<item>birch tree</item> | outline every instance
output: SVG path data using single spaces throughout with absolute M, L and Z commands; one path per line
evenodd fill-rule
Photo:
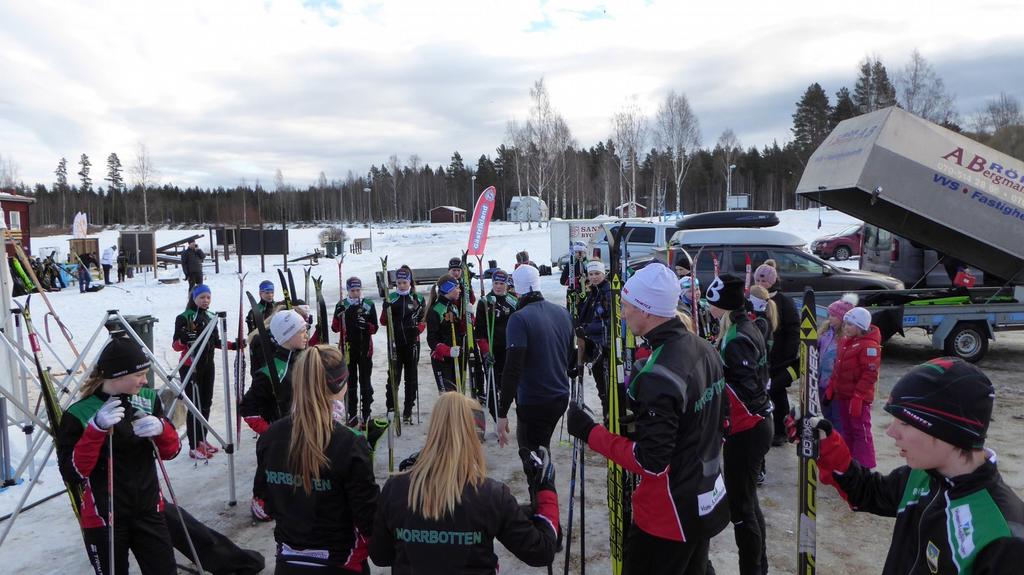
M 672 173 L 676 191 L 676 212 L 682 212 L 683 183 L 693 155 L 701 144 L 701 132 L 698 118 L 693 112 L 685 94 L 677 94 L 674 90 L 669 93 L 657 112 L 655 136 L 659 146 L 665 148 L 671 155 Z
M 134 161 L 130 169 L 134 184 L 141 189 L 143 204 L 143 213 L 144 225 L 149 226 L 149 218 L 147 192 L 149 187 L 155 184 L 158 173 L 154 167 L 153 162 L 146 145 L 138 141 Z
M 626 105 L 612 117 L 612 126 L 613 138 L 620 152 L 620 170 L 624 179 L 628 185 L 630 202 L 636 202 L 637 178 L 640 171 L 640 152 L 645 146 L 648 136 L 648 124 L 647 119 L 635 98 Z M 628 178 L 625 177 L 628 169 Z

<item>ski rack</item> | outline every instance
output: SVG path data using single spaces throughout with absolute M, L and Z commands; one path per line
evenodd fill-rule
M 170 374 L 117 309 L 106 311 L 102 320 L 70 367 L 65 368 L 65 377 L 60 380 L 57 391 L 61 398 L 61 408 L 66 409 L 73 401 L 87 374 L 84 370 L 79 373 L 85 358 L 102 333 L 111 333 L 111 326 L 120 328 L 139 345 L 150 360 L 154 375 L 175 393 L 175 400 L 165 409 L 168 419 L 179 398 L 186 408 L 221 446 L 228 459 L 228 475 L 229 507 L 237 504 L 235 479 L 233 421 L 227 342 L 226 312 L 216 312 L 217 321 L 210 322 Z M 215 329 L 224 343 L 221 350 L 222 374 L 224 394 L 225 433 L 223 437 L 200 412 L 184 391 L 194 372 L 194 363 L 180 382 L 177 376 L 187 357 L 203 354 Z M 6 539 L 20 513 L 24 510 L 28 499 L 55 448 L 51 433 L 44 433 L 33 439 L 34 428 L 21 424 L 26 431 L 27 450 L 13 477 L 20 477 L 28 466 L 30 480 L 0 534 L 0 548 Z M 33 369 L 28 369 L 26 357 L 32 357 L 24 349 L 21 333 L 21 312 L 15 308 L 10 311 L 14 315 L 17 332 L 16 341 L 12 341 L 7 333 L 0 327 L 0 348 L 5 348 L 18 363 L 24 401 L 19 400 L 1 386 L 0 395 L 22 412 L 34 426 L 48 432 L 48 423 L 35 415 L 27 400 L 28 379 L 40 384 Z M 37 469 L 34 463 L 36 453 L 47 443 L 49 444 L 41 465 Z

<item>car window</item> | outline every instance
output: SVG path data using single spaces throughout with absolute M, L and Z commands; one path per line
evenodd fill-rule
M 847 236 L 856 234 L 860 228 L 862 224 L 854 224 L 845 229 L 837 235 L 843 236 Z
M 655 228 L 648 226 L 627 226 L 624 233 L 628 239 L 629 243 L 638 243 L 655 244 Z M 618 228 L 612 228 L 612 232 L 617 238 Z
M 745 274 L 746 266 L 746 256 L 749 255 L 751 260 L 751 267 L 752 271 L 769 258 L 767 250 L 756 250 L 758 249 L 744 250 L 733 250 L 731 253 L 731 268 L 733 273 Z
M 870 225 L 864 225 L 863 240 L 864 249 L 869 250 L 873 250 L 877 249 L 876 238 L 877 227 Z
M 778 272 L 783 275 L 790 273 L 823 274 L 823 266 L 819 263 L 801 252 L 773 251 L 773 255 L 776 261 Z
M 890 232 L 881 228 L 877 228 L 876 241 L 877 249 L 883 250 L 887 250 L 891 249 L 893 235 Z
M 722 251 L 704 250 L 700 252 L 696 265 L 696 270 L 700 272 L 714 273 L 714 257 L 716 256 L 721 259 L 723 253 Z
M 677 231 L 675 227 L 671 225 L 671 227 L 663 227 L 664 238 L 664 242 L 667 246 L 673 234 Z

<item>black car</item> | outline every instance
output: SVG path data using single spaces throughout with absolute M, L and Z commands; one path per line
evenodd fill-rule
M 761 229 L 736 230 L 732 229 L 724 230 L 700 230 L 700 236 L 691 233 L 687 236 L 674 237 L 673 240 L 683 240 L 682 245 L 674 241 L 674 247 L 683 247 L 696 262 L 696 274 L 702 286 L 708 286 L 714 277 L 716 258 L 721 273 L 730 273 L 741 277 L 745 276 L 748 255 L 752 272 L 767 259 L 774 259 L 781 279 L 783 292 L 802 292 L 807 285 L 818 291 L 845 291 L 904 289 L 904 284 L 898 279 L 877 273 L 845 269 L 831 264 L 803 250 L 799 238 L 788 233 Z M 640 269 L 655 258 L 647 257 L 630 260 L 630 268 Z M 665 262 L 664 254 L 656 257 Z M 696 241 L 700 243 L 686 243 L 686 240 Z

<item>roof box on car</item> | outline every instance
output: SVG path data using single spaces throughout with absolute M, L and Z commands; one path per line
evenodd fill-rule
M 679 219 L 676 224 L 676 228 L 687 230 L 718 228 L 756 228 L 771 227 L 779 224 L 779 218 L 775 212 L 767 211 L 743 210 L 730 210 L 689 214 Z

